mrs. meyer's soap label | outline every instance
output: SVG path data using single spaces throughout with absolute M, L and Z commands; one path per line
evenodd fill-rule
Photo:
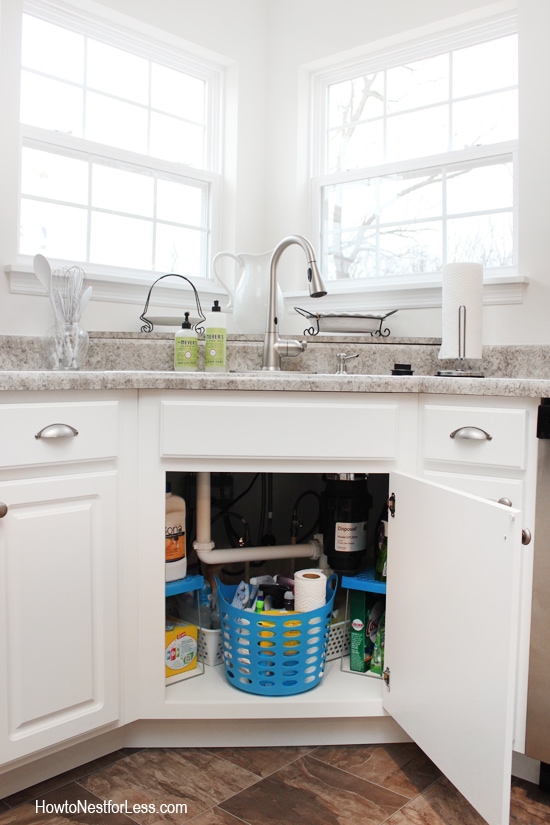
M 335 550 L 339 552 L 353 552 L 365 550 L 367 545 L 367 521 L 362 521 L 358 522 L 335 522 Z
M 206 330 L 205 339 L 205 365 L 206 369 L 213 368 L 225 368 L 226 364 L 226 332 L 224 328 L 210 328 Z

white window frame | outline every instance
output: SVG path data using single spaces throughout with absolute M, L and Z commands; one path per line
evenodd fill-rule
M 366 177 L 364 169 L 328 175 L 321 173 L 324 168 L 326 90 L 329 84 L 410 62 L 517 32 L 517 12 L 508 12 L 497 17 L 462 26 L 423 38 L 419 38 L 388 48 L 381 48 L 374 44 L 370 46 L 363 57 L 336 63 L 332 59 L 329 67 L 317 68 L 310 73 L 309 82 L 311 105 L 310 130 L 310 234 L 320 249 L 322 216 L 321 189 L 326 184 L 353 181 Z M 441 307 L 441 273 L 405 277 L 377 278 L 327 281 L 329 293 L 323 300 L 325 309 L 342 310 L 355 306 L 363 309 L 382 310 L 408 308 Z M 496 145 L 474 147 L 457 152 L 418 159 L 418 168 L 425 169 L 451 162 L 475 160 L 503 155 L 511 155 L 514 165 L 514 250 L 517 257 L 518 151 L 518 140 Z M 484 303 L 492 304 L 522 303 L 526 279 L 519 274 L 517 266 L 501 270 L 493 270 L 484 276 Z M 389 174 L 411 168 L 411 164 L 407 161 L 386 164 L 370 168 L 368 176 Z
M 127 45 L 132 52 L 170 67 L 187 72 L 208 82 L 208 143 L 206 152 L 208 169 L 199 169 L 122 150 L 20 124 L 20 145 L 46 149 L 56 147 L 68 155 L 99 157 L 121 165 L 127 163 L 158 170 L 165 176 L 173 175 L 182 182 L 197 182 L 208 187 L 209 233 L 204 271 L 208 273 L 208 262 L 219 247 L 222 185 L 222 132 L 225 65 L 194 54 L 181 39 L 135 21 L 131 18 L 110 12 L 86 0 L 22 0 L 22 13 L 31 13 L 51 23 L 68 26 L 75 31 L 101 40 L 119 48 Z M 87 281 L 93 286 L 93 300 L 135 303 L 143 300 L 144 288 L 165 273 L 85 263 Z M 41 288 L 33 273 L 31 256 L 18 254 L 15 265 L 6 267 L 12 292 L 24 294 L 41 294 Z M 181 279 L 167 279 L 158 288 L 164 299 L 174 305 L 193 308 L 194 300 L 191 288 Z M 191 279 L 205 300 L 219 293 L 210 276 L 198 276 Z M 51 266 L 66 265 L 65 261 L 51 260 Z M 18 208 L 21 201 L 20 189 L 17 193 Z

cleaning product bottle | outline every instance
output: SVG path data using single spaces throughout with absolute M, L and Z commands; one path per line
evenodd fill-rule
M 174 371 L 196 371 L 198 366 L 198 337 L 196 331 L 192 329 L 189 319 L 189 312 L 185 312 L 185 319 L 180 330 L 175 334 L 174 349 Z
M 186 519 L 186 507 L 184 499 L 171 493 L 170 485 L 167 484 L 166 495 L 165 526 L 165 581 L 172 581 L 185 578 L 187 570 L 186 547 L 186 535 L 185 531 Z
M 222 372 L 226 371 L 226 315 L 221 312 L 221 307 L 216 299 L 210 313 L 207 313 L 205 323 L 205 371 Z
M 375 580 L 382 582 L 386 582 L 387 574 L 387 561 L 388 541 L 387 534 L 388 524 L 387 520 L 381 520 L 379 524 L 379 533 L 376 538 L 377 544 L 377 552 L 375 566 Z

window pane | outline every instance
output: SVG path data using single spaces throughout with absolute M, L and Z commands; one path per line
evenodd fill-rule
M 377 213 L 377 190 L 375 182 L 367 181 L 362 181 L 355 183 L 331 186 L 323 188 L 325 224 L 329 232 L 365 225 L 372 222 Z
M 408 225 L 385 226 L 380 233 L 380 265 L 381 273 L 389 276 L 404 275 L 413 272 L 436 272 L 440 270 L 442 265 L 442 222 L 420 223 L 416 223 Z
M 435 57 L 414 62 L 388 70 L 387 75 L 387 109 L 389 113 L 430 105 L 448 100 L 449 94 L 449 55 L 441 55 Z
M 150 270 L 152 266 L 152 224 L 148 221 L 96 212 L 92 212 L 91 236 L 90 241 L 90 259 L 93 263 L 104 264 L 129 268 Z
M 363 278 L 377 275 L 377 236 L 375 227 L 367 226 L 351 232 L 336 233 L 330 237 L 328 250 L 329 258 L 329 265 L 327 269 L 328 278 L 344 279 Z
M 152 74 L 151 93 L 151 104 L 154 109 L 199 123 L 204 123 L 205 113 L 206 86 L 204 81 L 173 69 L 153 63 L 151 69 Z
M 458 50 L 452 54 L 453 66 L 453 97 L 476 95 L 492 90 L 517 85 L 518 80 L 517 69 L 517 35 L 511 35 L 499 39 Z
M 384 160 L 383 121 L 374 121 L 357 125 L 345 131 L 338 131 L 329 134 L 328 160 L 330 173 L 355 169 L 378 164 Z
M 69 80 L 74 83 L 81 84 L 83 79 L 84 63 L 84 37 L 65 28 L 44 21 L 32 16 L 23 14 L 22 65 L 61 79 Z
M 62 133 L 80 137 L 82 133 L 82 89 L 65 83 L 25 72 L 22 72 L 21 83 L 21 101 L 20 116 L 22 123 Z
M 48 152 L 23 147 L 22 152 L 22 171 L 21 190 L 23 194 L 38 196 L 52 200 L 65 201 L 85 205 L 88 198 L 88 162 Z
M 333 127 L 348 124 L 361 120 L 379 117 L 383 114 L 384 96 L 384 72 L 352 79 L 330 85 L 328 89 L 328 126 Z
M 22 197 L 21 203 L 20 232 L 20 254 L 36 255 L 38 251 L 52 258 L 59 258 L 70 261 L 86 261 L 86 243 L 87 225 L 86 210 L 34 201 Z
M 484 96 L 453 104 L 453 146 L 458 149 L 469 146 L 480 145 L 485 145 L 502 141 L 513 140 L 517 138 L 517 90 Z
M 392 161 L 416 157 L 421 157 L 446 152 L 448 148 L 448 107 L 443 105 L 389 118 L 387 124 L 387 153 L 386 160 Z
M 511 162 L 505 162 L 484 167 L 461 166 L 448 169 L 446 184 L 447 211 L 452 214 L 480 211 L 487 211 L 502 208 L 512 208 L 513 202 L 513 167 Z
M 443 208 L 442 197 L 442 176 L 440 168 L 430 173 L 413 173 L 389 176 L 380 179 L 380 200 L 379 213 L 381 222 L 404 222 L 432 217 L 441 217 Z
M 203 189 L 196 186 L 185 185 L 174 181 L 161 180 L 157 181 L 157 216 L 160 220 L 200 227 L 203 223 Z
M 448 220 L 448 242 L 447 261 L 470 261 L 482 263 L 486 267 L 495 267 L 510 266 L 514 263 L 513 256 L 513 222 L 512 215 L 508 213 L 493 215 L 485 215 L 454 219 Z
M 89 93 L 87 97 L 86 114 L 86 139 L 136 152 L 147 154 L 147 110 L 132 104 L 128 104 L 94 93 Z
M 151 121 L 150 152 L 152 156 L 182 163 L 199 168 L 204 166 L 204 128 L 164 115 L 152 112 Z
M 131 101 L 146 105 L 148 101 L 149 85 L 149 61 L 104 43 L 89 38 L 87 54 L 87 82 L 89 87 Z
M 92 172 L 92 207 L 96 207 L 148 217 L 153 217 L 154 189 L 154 181 L 152 177 L 98 164 L 94 164 Z
M 196 277 L 201 273 L 202 263 L 201 257 L 204 234 L 195 230 L 161 224 L 157 226 L 156 242 L 155 271 L 161 272 L 182 274 L 191 278 Z

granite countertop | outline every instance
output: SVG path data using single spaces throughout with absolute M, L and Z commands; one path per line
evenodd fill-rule
M 54 371 L 47 368 L 42 340 L 24 336 L 0 336 L 0 391 L 43 390 L 225 390 L 254 391 L 435 393 L 519 397 L 550 397 L 550 346 L 528 346 L 484 347 L 482 362 L 461 365 L 437 360 L 440 342 L 432 339 L 392 340 L 374 340 L 369 336 L 354 336 L 343 339 L 327 336 L 308 343 L 307 351 L 296 358 L 285 359 L 282 372 L 261 373 L 262 341 L 250 336 L 230 336 L 228 344 L 228 371 L 224 373 L 183 373 L 172 370 L 173 336 L 165 333 L 91 333 L 89 355 L 84 369 L 77 371 Z M 458 366 L 483 372 L 484 378 L 444 377 L 435 375 L 439 369 L 452 369 Z M 335 375 L 336 353 L 357 354 L 348 364 L 349 375 Z M 395 363 L 411 365 L 414 375 L 391 375 Z
M 268 375 L 239 373 L 176 373 L 172 371 L 122 370 L 59 372 L 44 370 L 0 371 L 0 391 L 42 390 L 206 390 L 330 392 L 419 393 L 513 397 L 550 397 L 550 379 L 490 378 L 455 378 L 434 376 L 348 375 L 307 374 L 296 372 L 283 372 Z

